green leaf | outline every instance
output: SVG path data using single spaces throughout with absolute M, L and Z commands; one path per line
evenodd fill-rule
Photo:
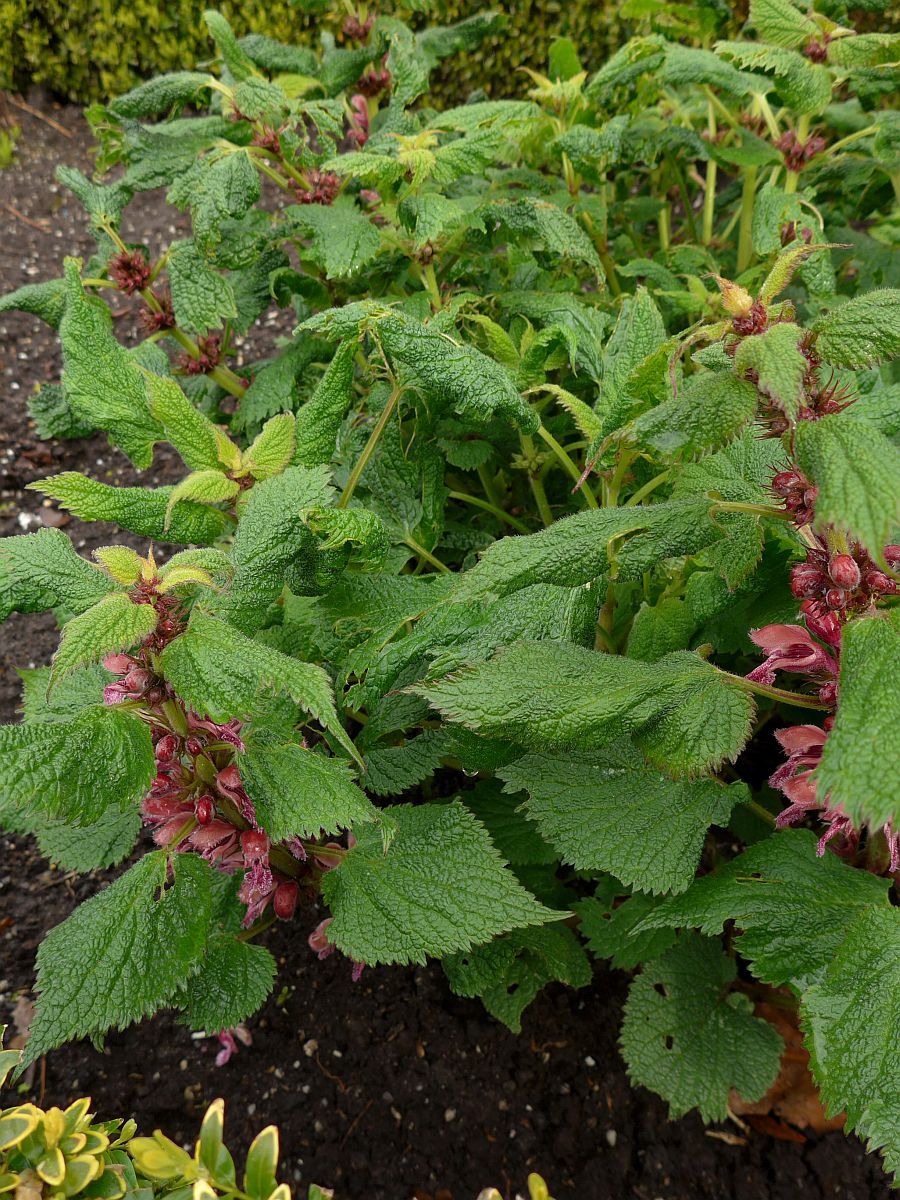
M 508 792 L 528 792 L 524 810 L 536 823 L 543 837 L 559 851 L 563 861 L 583 870 L 600 870 L 611 873 L 627 885 L 650 893 L 683 892 L 693 881 L 710 824 L 726 826 L 734 804 L 747 797 L 744 784 L 729 788 L 712 779 L 676 781 L 647 766 L 643 757 L 628 741 L 618 741 L 601 753 L 531 754 L 497 770 Z
M 168 200 L 180 208 L 190 207 L 195 244 L 202 254 L 213 257 L 222 240 L 222 226 L 226 221 L 244 216 L 260 197 L 259 176 L 246 150 L 221 144 L 177 179 L 168 192 Z
M 288 695 L 300 706 L 323 724 L 358 761 L 356 751 L 338 719 L 330 679 L 322 667 L 291 658 L 272 648 L 249 638 L 229 624 L 194 609 L 187 631 L 169 643 L 160 658 L 161 671 L 182 698 L 197 712 L 217 721 L 246 718 L 259 708 L 262 692 L 271 690 Z
M 155 631 L 157 623 L 157 610 L 148 603 L 135 604 L 126 593 L 118 592 L 107 596 L 83 613 L 73 618 L 64 626 L 59 647 L 54 655 L 49 687 L 54 687 L 58 681 L 78 667 L 99 662 L 106 654 L 129 649 Z
M 345 509 L 327 508 L 313 508 L 303 513 L 306 524 L 320 540 L 319 547 L 324 551 L 345 550 L 349 562 L 359 570 L 376 571 L 383 565 L 390 549 L 390 540 L 382 520 L 376 513 L 360 508 Z
M 177 71 L 150 79 L 111 101 L 109 108 L 111 112 L 121 117 L 138 118 L 157 115 L 198 100 L 201 92 L 214 82 L 214 77 L 206 73 L 187 71 Z
M 103 891 L 81 904 L 70 917 L 50 931 L 38 949 L 37 1007 L 23 1061 L 24 1067 L 67 1040 L 88 1036 L 99 1037 L 112 1027 L 120 1027 L 149 1015 L 170 1000 L 204 951 L 211 909 L 210 868 L 201 858 L 190 854 L 174 855 L 170 861 L 175 881 L 167 886 L 169 858 L 164 851 L 148 854 Z
M 75 415 L 108 432 L 112 442 L 120 447 L 137 467 L 148 467 L 152 460 L 154 443 L 162 438 L 162 429 L 152 416 L 147 403 L 147 377 L 127 350 L 117 342 L 112 333 L 109 313 L 105 306 L 87 297 L 80 282 L 78 260 L 67 259 L 65 263 L 66 287 L 66 308 L 59 328 L 63 354 L 63 384 Z
M 608 877 L 598 884 L 595 895 L 576 903 L 573 907 L 580 920 L 579 931 L 591 952 L 599 957 L 610 959 L 612 966 L 618 969 L 632 970 L 643 962 L 659 957 L 676 941 L 675 931 L 670 929 L 651 930 L 637 935 L 633 932 L 636 925 L 659 905 L 659 900 L 645 893 L 637 893 L 616 905 L 624 890 L 614 879 Z
M 243 453 L 242 463 L 255 480 L 265 480 L 282 472 L 293 459 L 295 444 L 295 418 L 289 412 L 270 417 L 252 443 Z
M 683 895 L 666 900 L 638 925 L 638 932 L 665 927 L 695 926 L 705 934 L 717 934 L 728 920 L 744 931 L 735 944 L 757 977 L 774 986 L 795 982 L 800 986 L 833 958 L 851 920 L 863 910 L 886 905 L 889 881 L 847 866 L 832 852 L 816 858 L 816 836 L 809 830 L 788 830 L 775 833 L 714 872 L 699 879 Z
M 751 0 L 750 9 L 750 23 L 763 41 L 787 48 L 796 49 L 813 40 L 817 40 L 820 32 L 816 23 L 803 13 L 789 0 Z
M 182 462 L 193 470 L 222 470 L 221 446 L 223 441 L 222 434 L 209 418 L 198 411 L 173 379 L 164 379 L 148 372 L 146 378 L 150 411 L 163 428 L 169 441 L 179 453 Z
M 842 414 L 832 414 L 815 421 L 800 422 L 796 431 L 796 453 L 798 465 L 818 489 L 815 506 L 815 527 L 822 529 L 832 524 L 861 541 L 873 558 L 881 559 L 884 547 L 891 537 L 900 518 L 900 449 L 875 427 L 864 421 L 849 419 Z
M 166 531 L 168 527 L 169 516 L 174 510 L 177 504 L 182 501 L 189 501 L 202 504 L 213 504 L 225 502 L 234 499 L 240 491 L 240 486 L 237 481 L 231 478 L 220 469 L 212 468 L 192 472 L 174 487 L 169 497 L 166 519 Z
M 700 372 L 689 379 L 676 398 L 666 400 L 638 417 L 634 424 L 635 439 L 665 454 L 683 450 L 689 453 L 716 449 L 736 436 L 754 418 L 758 399 L 757 389 L 753 384 L 730 373 Z
M 717 540 L 720 534 L 708 517 L 708 501 L 679 501 L 643 507 L 596 509 L 566 517 L 533 535 L 501 538 L 486 550 L 477 565 L 460 576 L 454 592 L 454 599 L 467 600 L 490 594 L 502 596 L 535 584 L 583 585 L 607 573 L 612 559 L 618 563 L 618 579 L 639 579 L 644 571 L 656 566 L 660 559 L 695 552 Z
M 104 688 L 114 677 L 101 666 L 94 666 L 75 671 L 61 681 L 51 694 L 48 693 L 50 667 L 22 669 L 18 671 L 22 684 L 22 698 L 21 707 L 24 723 L 55 721 L 67 721 L 85 709 L 98 706 L 101 702 Z
M 179 1002 L 185 1011 L 185 1020 L 193 1028 L 211 1034 L 233 1027 L 254 1014 L 262 1005 L 272 990 L 276 969 L 275 959 L 265 947 L 238 940 L 226 933 L 210 937 L 206 955 L 196 972 L 187 982 Z
M 345 760 L 330 758 L 306 748 L 296 741 L 261 728 L 253 731 L 245 740 L 246 752 L 238 758 L 242 781 L 255 807 L 258 820 L 273 841 L 281 841 L 293 836 L 316 837 L 322 832 L 334 834 L 356 825 L 377 820 L 379 812 L 353 780 L 349 765 Z
M 664 597 L 654 605 L 643 603 L 634 618 L 628 638 L 627 647 L 628 657 L 648 662 L 656 661 L 672 651 L 687 648 L 698 623 L 689 605 L 681 597 Z
M 458 798 L 471 810 L 487 830 L 494 845 L 513 866 L 546 865 L 557 861 L 557 852 L 541 837 L 536 825 L 523 814 L 520 798 L 504 794 L 499 779 L 482 779 L 473 788 L 463 791 Z
M 5 621 L 13 611 L 31 613 L 64 606 L 68 611 L 76 613 L 84 611 L 118 589 L 116 584 L 98 567 L 81 558 L 75 551 L 69 538 L 60 530 L 49 528 L 34 533 L 0 539 L 0 618 Z
M 891 820 L 893 829 L 900 829 L 900 810 L 896 782 L 900 774 L 900 739 L 896 736 L 900 723 L 900 692 L 896 678 L 900 639 L 896 620 L 874 617 L 850 622 L 843 629 L 841 645 L 840 702 L 815 775 L 818 795 L 828 798 L 828 807 L 846 813 L 855 825 L 868 824 L 875 830 Z
M 379 230 L 350 196 L 339 196 L 332 205 L 312 204 L 291 207 L 286 211 L 297 229 L 311 239 L 304 252 L 324 273 L 327 279 L 345 279 L 359 274 L 378 254 L 381 240 Z
M 182 544 L 208 545 L 218 540 L 225 528 L 225 515 L 218 510 L 190 501 L 177 501 L 171 509 L 167 528 L 166 524 L 173 488 L 114 487 L 89 478 L 77 472 L 69 471 L 26 485 L 30 489 L 54 499 L 60 506 L 85 521 L 107 521 L 117 524 L 121 528 L 148 538 Z
M 66 300 L 66 286 L 64 278 L 35 284 L 28 284 L 0 297 L 0 313 L 16 311 L 26 312 L 38 317 L 55 329 L 58 328 L 64 312 Z
M 6 805 L 32 807 L 53 817 L 65 817 L 70 821 L 87 825 L 100 819 L 106 811 L 134 805 L 148 789 L 156 772 L 149 729 L 137 716 L 112 708 L 93 706 L 75 714 L 69 719 L 0 726 L 0 790 Z
M 136 806 L 125 809 L 109 808 L 97 821 L 82 825 L 74 825 L 69 818 L 52 819 L 42 813 L 38 815 L 31 830 L 36 835 L 41 852 L 45 857 L 65 870 L 86 873 L 117 865 L 131 853 L 139 836 L 142 826 L 140 810 Z
M 512 932 L 488 943 L 444 958 L 443 965 L 452 989 L 457 995 L 481 998 L 488 1012 L 515 1033 L 521 1033 L 521 1015 L 543 987 L 550 982 L 560 982 L 575 987 L 588 986 L 592 974 L 589 960 L 574 934 L 563 925 L 548 925 Z
M 459 671 L 440 680 L 416 684 L 411 691 L 427 699 L 448 721 L 461 723 L 484 737 L 502 737 L 526 746 L 537 741 L 549 749 L 598 749 L 630 732 L 649 761 L 683 775 L 700 772 L 737 757 L 749 733 L 754 706 L 750 695 L 732 678 L 688 651 L 675 652 L 654 663 L 645 663 L 557 642 L 520 642 L 498 652 L 491 660 Z
M 492 845 L 483 827 L 464 806 L 456 802 L 447 804 L 399 805 L 383 811 L 397 823 L 398 832 L 386 852 L 379 831 L 367 826 L 358 832 L 358 842 L 338 866 L 322 878 L 323 897 L 334 915 L 328 938 L 352 959 L 370 964 L 424 962 L 428 956 L 443 956 L 486 941 L 505 931 L 557 919 L 564 915 L 543 907 L 518 883 Z
M 801 1016 L 811 1057 L 810 1065 L 828 1113 L 847 1112 L 847 1127 L 868 1141 L 869 1150 L 882 1150 L 887 1170 L 900 1173 L 900 1125 L 898 1121 L 896 1081 L 900 1067 L 900 1051 L 897 1034 L 900 1023 L 900 910 L 893 908 L 872 909 L 857 916 L 820 979 L 802 997 Z
M 397 795 L 431 777 L 440 766 L 442 759 L 450 753 L 451 741 L 449 731 L 428 729 L 400 745 L 379 746 L 366 752 L 364 759 L 366 768 L 365 785 L 368 791 L 378 796 Z
M 625 1008 L 620 1043 L 632 1083 L 653 1089 L 668 1102 L 671 1118 L 677 1118 L 696 1107 L 706 1122 L 726 1119 L 729 1091 L 734 1087 L 745 1100 L 754 1101 L 762 1097 L 776 1077 L 784 1047 L 781 1037 L 769 1023 L 752 1015 L 752 1002 L 744 994 L 728 991 L 737 974 L 736 964 L 717 942 L 691 935 L 644 968 L 631 984 Z
M 330 463 L 334 455 L 338 434 L 345 415 L 354 400 L 353 384 L 354 362 L 358 344 L 357 339 L 351 338 L 339 345 L 326 371 L 309 400 L 305 403 L 296 416 L 296 442 L 292 462 L 307 467 Z
M 553 204 L 534 196 L 521 199 L 495 201 L 484 207 L 479 214 L 488 226 L 495 224 L 511 235 L 524 238 L 535 243 L 538 250 L 577 262 L 584 262 L 599 276 L 603 276 L 603 268 L 596 250 L 586 232 L 570 214 Z
M 222 14 L 213 10 L 207 10 L 202 14 L 210 36 L 215 42 L 217 51 L 231 74 L 238 82 L 259 74 L 254 63 L 240 46 L 230 24 Z
M 519 394 L 509 373 L 499 364 L 469 344 L 457 342 L 450 335 L 396 313 L 390 313 L 377 322 L 377 334 L 391 362 L 402 364 L 427 395 L 448 405 L 459 415 L 482 421 L 502 417 L 527 433 L 535 433 L 540 423 L 538 417 Z
M 190 239 L 174 241 L 170 246 L 167 267 L 176 322 L 180 328 L 205 336 L 209 330 L 220 330 L 228 320 L 236 318 L 238 314 L 234 291 L 229 280 L 213 269 Z
M 857 368 L 875 365 L 892 359 L 900 355 L 900 289 L 881 289 L 856 296 L 819 319 L 813 328 L 817 336 L 815 348 L 825 361 L 833 365 Z
M 90 436 L 96 428 L 93 422 L 75 416 L 62 384 L 49 383 L 43 385 L 26 400 L 29 415 L 35 424 L 38 437 L 44 440 L 57 438 L 66 440 Z
M 830 102 L 832 97 L 831 75 L 824 66 L 813 64 L 797 51 L 777 46 L 751 42 L 723 41 L 716 44 L 716 53 L 729 60 L 733 60 L 748 68 L 774 74 L 777 91 L 786 105 L 801 114 L 821 112 Z
M 758 373 L 758 390 L 780 409 L 792 421 L 796 420 L 802 399 L 804 377 L 809 368 L 809 363 L 798 347 L 802 332 L 796 324 L 781 322 L 773 325 L 763 333 L 743 338 L 738 344 L 735 354 L 735 369 L 740 372 L 752 369 Z
M 288 566 L 303 560 L 314 552 L 314 538 L 302 520 L 301 513 L 304 509 L 329 503 L 333 498 L 328 470 L 321 467 L 291 467 L 273 478 L 259 482 L 251 490 L 243 506 L 231 553 L 235 574 L 221 607 L 227 618 L 245 632 L 253 632 L 264 623 L 268 606 L 281 595 Z

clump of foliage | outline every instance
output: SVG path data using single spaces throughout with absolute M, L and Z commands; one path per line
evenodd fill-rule
M 3 613 L 55 610 L 63 631 L 52 666 L 24 671 L 23 723 L 0 729 L 0 813 L 7 828 L 34 832 L 48 856 L 79 871 L 122 862 L 147 824 L 157 845 L 47 936 L 38 954 L 38 1005 L 25 1060 L 169 1006 L 234 1049 L 232 1029 L 256 1011 L 273 986 L 274 958 L 255 938 L 278 918 L 299 924 L 298 953 L 343 953 L 354 966 L 442 960 L 451 986 L 518 1030 L 525 1007 L 547 982 L 588 983 L 591 953 L 634 973 L 620 1043 L 633 1080 L 664 1095 L 673 1113 L 723 1119 L 732 1089 L 755 1101 L 776 1078 L 783 1042 L 753 1006 L 773 989 L 798 1010 L 824 1103 L 900 1167 L 897 726 L 898 415 L 900 118 L 893 107 L 900 37 L 856 33 L 834 13 L 754 0 L 745 36 L 715 42 L 710 8 L 679 6 L 679 27 L 633 38 L 590 77 L 563 41 L 525 100 L 478 100 L 441 112 L 428 105 L 429 76 L 439 62 L 491 31 L 493 16 L 415 34 L 398 20 L 358 13 L 355 46 L 313 54 L 259 37 L 237 42 L 222 16 L 207 14 L 221 68 L 159 77 L 91 113 L 101 144 L 99 181 L 61 167 L 97 238 L 94 257 L 3 299 L 59 327 L 64 376 L 31 401 L 40 428 L 57 437 L 99 429 L 139 467 L 151 467 L 156 443 L 174 445 L 186 471 L 176 486 L 117 488 L 72 471 L 30 485 L 82 519 L 111 521 L 145 541 L 143 552 L 113 545 L 83 559 L 58 529 L 7 539 L 0 548 Z M 121 238 L 121 212 L 145 190 L 164 186 L 192 229 L 157 255 Z M 235 339 L 273 306 L 294 310 L 296 332 L 267 359 L 239 366 Z M 116 342 L 105 297 L 139 303 L 148 337 L 133 350 Z M 331 914 L 312 929 L 309 900 L 318 894 Z

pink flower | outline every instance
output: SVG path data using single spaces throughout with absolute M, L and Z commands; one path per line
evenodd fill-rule
M 244 1025 L 240 1024 L 230 1029 L 221 1031 L 216 1036 L 222 1047 L 215 1058 L 216 1067 L 221 1067 L 227 1064 L 233 1054 L 238 1052 L 238 1040 L 245 1046 L 251 1046 L 253 1037 Z
M 772 787 L 781 788 L 783 784 L 794 776 L 801 767 L 815 767 L 819 762 L 827 736 L 826 731 L 815 725 L 799 725 L 777 731 L 775 736 L 789 756 L 785 763 L 770 777 L 769 782 Z
M 838 665 L 834 656 L 812 638 L 808 631 L 799 625 L 773 624 L 750 632 L 751 638 L 768 656 L 764 662 L 747 675 L 748 680 L 770 685 L 774 682 L 776 670 L 785 670 L 807 674 L 826 674 L 837 676 Z

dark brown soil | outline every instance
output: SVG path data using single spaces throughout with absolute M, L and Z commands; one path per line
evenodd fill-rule
M 878 1164 L 855 1139 L 833 1134 L 796 1144 L 729 1127 L 708 1131 L 695 1116 L 671 1124 L 659 1099 L 630 1087 L 615 1043 L 627 977 L 598 969 L 592 988 L 577 992 L 550 987 L 527 1012 L 518 1038 L 490 1019 L 478 1004 L 453 997 L 439 967 L 368 969 L 354 986 L 345 959 L 314 960 L 304 939 L 318 916 L 309 912 L 275 931 L 269 944 L 282 964 L 277 991 L 251 1026 L 254 1043 L 221 1069 L 214 1066 L 216 1043 L 196 1040 L 169 1015 L 109 1036 L 103 1053 L 81 1043 L 53 1052 L 35 1078 L 33 1093 L 59 1105 L 88 1093 L 100 1115 L 134 1115 L 146 1133 L 160 1125 L 179 1142 L 191 1141 L 206 1104 L 219 1094 L 227 1099 L 229 1138 L 238 1149 L 269 1121 L 281 1126 L 284 1179 L 296 1187 L 314 1181 L 334 1188 L 344 1200 L 468 1200 L 490 1182 L 510 1198 L 531 1170 L 542 1170 L 559 1200 L 701 1200 L 887 1199 L 890 1193 Z M 138 475 L 102 438 L 43 444 L 27 421 L 24 399 L 36 383 L 56 378 L 59 358 L 53 333 L 27 315 L 0 317 L 0 368 L 5 406 L 0 437 L 0 534 L 15 534 L 59 519 L 24 483 L 55 471 L 77 468 L 125 483 Z M 0 243 L 0 290 L 57 275 L 62 254 L 90 252 L 79 213 L 51 180 L 57 161 L 88 167 L 88 133 L 76 109 L 45 108 L 74 134 L 70 139 L 24 114 L 17 161 L 0 176 L 0 199 L 7 233 Z M 77 878 L 48 868 L 27 840 L 0 836 L 0 1020 L 10 1018 L 16 999 L 32 987 L 35 950 L 43 934 L 102 884 L 102 877 Z M 4 720 L 12 720 L 19 686 L 12 667 L 46 662 L 57 640 L 50 617 L 16 617 L 0 629 L 0 706 Z M 141 210 L 141 240 L 170 237 L 169 215 L 158 201 Z M 108 540 L 113 530 L 70 521 L 64 526 L 84 550 Z M 153 477 L 178 475 L 177 461 L 160 454 Z M 131 317 L 123 312 L 119 334 L 127 339 Z

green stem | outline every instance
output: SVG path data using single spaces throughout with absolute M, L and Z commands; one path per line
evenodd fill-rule
M 745 802 L 744 806 L 773 826 L 775 825 L 775 817 L 771 812 L 756 801 L 751 800 Z
M 715 209 L 717 165 L 711 156 L 707 164 L 704 198 L 703 217 L 703 232 L 702 239 L 704 245 L 711 245 L 713 233 Z M 708 101 L 708 129 L 711 143 L 714 139 L 717 131 L 716 126 L 715 110 L 712 102 Z
M 879 127 L 874 124 L 863 129 L 850 134 L 834 143 L 824 151 L 826 156 L 831 156 L 843 149 L 848 145 L 860 139 L 877 133 Z
M 816 697 L 790 691 L 750 680 L 745 677 L 722 671 L 724 674 L 743 690 L 784 702 L 793 705 L 823 711 L 830 711 L 832 705 L 825 703 Z
M 767 505 L 748 502 L 737 502 L 715 501 L 712 508 L 711 512 L 730 512 L 754 514 L 780 520 L 789 523 L 794 521 L 794 515 L 783 509 Z
M 118 285 L 110 280 L 95 278 L 86 278 L 82 280 L 83 287 L 104 288 L 118 290 Z
M 757 107 L 764 119 L 770 136 L 773 140 L 778 140 L 781 136 L 777 120 L 768 102 L 767 97 L 761 93 L 759 94 L 754 94 L 754 100 Z
M 541 425 L 538 430 L 538 435 L 550 449 L 576 484 L 580 485 L 579 490 L 589 508 L 598 508 L 598 502 L 586 482 L 581 483 L 581 473 L 576 465 L 556 439 Z
M 479 480 L 483 488 L 488 501 L 498 510 L 502 510 L 502 500 L 496 489 L 495 483 L 486 466 L 482 463 L 476 468 Z
M 639 489 L 625 502 L 625 506 L 631 506 L 639 504 L 659 486 L 665 483 L 669 478 L 671 470 L 667 469 L 651 479 Z
M 336 507 L 342 508 L 346 507 L 356 488 L 360 477 L 377 445 L 388 422 L 397 405 L 402 389 L 396 383 L 383 409 L 358 460 L 355 465 Z
M 433 309 L 437 312 L 443 307 L 440 291 L 433 263 L 429 263 L 421 267 L 421 274 L 423 282 L 429 294 Z
M 509 514 L 498 506 L 471 494 L 451 490 L 448 494 L 450 499 L 470 504 L 492 514 L 502 521 L 508 524 L 519 532 L 525 534 L 529 532 L 528 528 L 525 524 Z
M 276 922 L 277 918 L 273 911 L 256 922 L 248 928 L 235 935 L 236 940 L 243 941 L 250 941 L 264 932 L 272 926 Z
M 737 253 L 737 271 L 739 276 L 749 266 L 753 256 L 752 225 L 758 169 L 755 165 L 746 168 L 744 174 L 741 203 Z
M 674 162 L 674 168 L 691 240 L 698 243 L 699 236 L 689 190 L 683 168 L 680 163 Z
M 442 573 L 450 573 L 450 568 L 418 543 L 411 537 L 407 537 L 402 540 L 405 545 L 426 562 Z
M 529 481 L 539 514 L 545 527 L 550 526 L 553 522 L 553 517 L 543 484 L 538 474 L 533 474 L 529 467 L 528 473 Z M 520 434 L 520 442 L 524 458 L 529 462 L 533 462 L 536 454 L 534 443 L 530 435 Z

